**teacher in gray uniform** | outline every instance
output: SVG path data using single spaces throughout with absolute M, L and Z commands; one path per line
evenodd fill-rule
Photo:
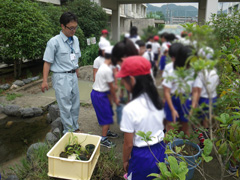
M 60 111 L 60 115 L 63 126 L 63 131 L 64 135 L 67 131 L 80 132 L 78 122 L 80 106 L 80 101 L 78 83 L 78 60 L 81 56 L 78 38 L 74 35 L 78 27 L 78 23 L 77 18 L 72 12 L 67 12 L 62 14 L 60 18 L 60 23 L 62 29 L 59 34 L 49 40 L 46 47 L 43 58 L 44 62 L 43 71 L 43 81 L 41 87 L 42 92 L 49 89 L 47 81 L 49 71 L 53 72 L 52 77 L 52 83 L 55 93 L 57 101 Z

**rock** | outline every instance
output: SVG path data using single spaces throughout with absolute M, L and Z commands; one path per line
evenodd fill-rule
M 29 79 L 23 79 L 23 82 L 26 84 L 30 84 L 28 83 L 32 82 L 31 78 L 27 78 Z
M 0 113 L 2 113 L 4 109 L 3 105 L 0 104 Z
M 21 87 L 22 86 L 26 85 L 25 84 L 24 82 L 20 80 L 16 80 L 16 81 L 12 83 L 14 84 Z
M 53 105 L 50 106 L 48 112 L 49 110 L 49 114 L 52 121 L 56 120 L 59 116 L 60 118 L 60 113 L 59 108 L 57 104 Z
M 47 123 L 50 124 L 52 122 L 49 112 L 47 115 Z
M 90 66 L 84 66 L 79 68 L 79 79 L 89 81 L 93 81 L 93 80 L 92 65 L 88 65 Z
M 17 105 L 6 105 L 5 107 L 4 105 L 4 110 L 3 111 L 6 115 L 11 116 L 19 116 L 20 118 L 21 114 L 19 110 L 21 108 Z
M 43 114 L 43 110 L 40 108 L 34 108 L 36 107 L 32 108 L 34 112 L 34 115 L 37 116 L 41 116 Z
M 33 117 L 34 116 L 34 112 L 32 108 L 22 108 L 18 111 L 20 111 L 22 117 Z
M 62 133 L 63 129 L 63 127 L 60 116 L 59 119 L 58 117 L 55 121 L 54 120 L 51 124 L 52 131 L 53 130 L 57 128 L 59 128 Z
M 5 128 L 10 128 L 12 126 L 13 122 L 14 121 L 8 121 L 5 126 Z
M 59 140 L 62 136 L 62 134 L 59 128 L 55 128 L 53 131 L 53 133 Z
M 16 89 L 20 86 L 18 86 L 14 84 L 10 87 L 11 91 L 12 89 Z
M 0 85 L 0 89 L 6 90 L 10 88 L 10 86 L 7 82 L 7 84 Z
M 31 80 L 34 81 L 38 80 L 39 78 L 39 76 L 34 76 L 36 77 L 32 77 Z
M 54 145 L 58 140 L 58 139 L 52 132 L 48 132 L 45 138 L 46 142 L 52 145 Z
M 19 178 L 15 175 L 8 175 L 7 179 L 5 180 L 19 180 Z
M 32 144 L 28 149 L 27 152 L 27 160 L 31 162 L 33 157 L 34 157 L 34 152 L 40 148 L 46 146 L 47 146 L 46 143 L 39 142 L 39 143 Z

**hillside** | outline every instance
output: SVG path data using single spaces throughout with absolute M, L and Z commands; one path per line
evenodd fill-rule
M 198 9 L 196 7 L 192 6 L 178 6 L 174 4 L 162 5 L 164 6 L 159 7 L 148 4 L 147 5 L 147 13 L 149 12 L 153 12 L 160 11 L 165 15 L 163 16 L 168 17 L 167 15 L 167 11 L 169 12 L 169 16 L 174 16 L 191 17 L 196 17 L 198 14 Z

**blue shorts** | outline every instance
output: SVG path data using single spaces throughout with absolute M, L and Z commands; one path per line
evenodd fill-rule
M 128 176 L 132 176 L 132 180 L 150 180 L 155 178 L 153 177 L 147 177 L 149 174 L 154 173 L 160 173 L 160 171 L 157 165 L 158 162 L 157 161 L 154 157 L 150 151 L 148 146 L 144 146 L 146 147 L 133 147 L 131 154 L 131 158 L 129 161 Z M 154 145 L 150 146 L 151 150 L 156 157 L 159 161 L 160 162 L 164 162 L 165 154 L 165 144 L 162 140 L 161 142 Z
M 172 102 L 174 107 L 178 113 L 179 117 L 177 120 L 178 121 L 184 122 L 188 122 L 188 120 L 185 116 L 186 114 L 187 116 L 189 112 L 191 107 L 191 100 L 187 99 L 184 104 L 181 104 L 180 98 L 174 95 L 171 99 L 172 99 Z M 170 108 L 167 102 L 165 102 L 164 109 L 164 111 L 166 115 L 166 120 L 169 121 L 173 122 L 172 115 Z
M 159 54 L 158 53 L 154 53 L 154 61 L 157 61 L 159 56 Z
M 100 92 L 93 90 L 92 90 L 91 94 L 91 98 L 93 106 L 95 110 L 99 125 L 106 125 L 113 124 L 113 115 L 114 115 L 110 102 L 108 98 L 108 96 L 110 93 L 109 91 L 105 92 Z
M 203 120 L 209 117 L 209 98 L 206 98 L 200 97 L 199 102 L 198 104 L 200 105 L 205 104 L 202 106 L 202 108 L 203 106 L 202 111 L 199 111 L 197 117 L 198 115 L 198 118 Z M 213 98 L 212 99 L 213 107 L 216 107 L 217 97 Z

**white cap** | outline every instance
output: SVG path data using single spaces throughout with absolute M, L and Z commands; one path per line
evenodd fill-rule
M 213 57 L 214 51 L 213 49 L 209 47 L 204 47 L 206 48 L 201 48 L 198 53 L 198 55 L 204 57 L 208 59 L 211 59 Z
M 113 46 L 109 46 L 105 48 L 105 55 L 106 53 L 111 55 L 112 53 Z
M 106 50 L 106 48 L 110 46 L 110 42 L 107 40 L 101 40 L 98 44 L 100 49 L 102 50 Z

